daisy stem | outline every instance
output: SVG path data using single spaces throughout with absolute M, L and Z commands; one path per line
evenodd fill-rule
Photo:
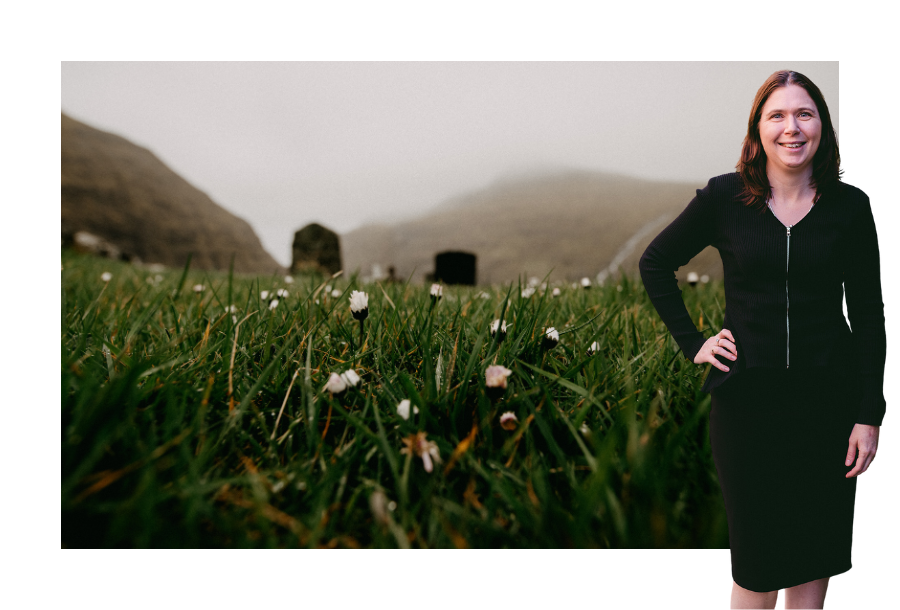
M 360 328 L 360 350 L 362 350 L 364 343 L 364 319 L 360 319 L 362 320 L 359 320 Z

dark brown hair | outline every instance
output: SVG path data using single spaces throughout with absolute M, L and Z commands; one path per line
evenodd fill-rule
M 772 194 L 766 171 L 767 158 L 760 138 L 759 125 L 763 106 L 770 96 L 776 89 L 790 85 L 800 86 L 807 92 L 818 110 L 822 126 L 821 139 L 813 160 L 813 169 L 810 187 L 816 188 L 816 200 L 826 190 L 838 182 L 842 173 L 837 139 L 827 105 L 818 87 L 804 75 L 794 71 L 782 70 L 772 74 L 758 90 L 754 100 L 748 123 L 748 130 L 742 146 L 741 156 L 736 168 L 744 183 L 744 189 L 740 198 L 745 204 L 765 209 L 766 202 Z

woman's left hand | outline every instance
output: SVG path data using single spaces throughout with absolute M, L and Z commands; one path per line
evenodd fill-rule
M 866 471 L 874 458 L 877 450 L 879 433 L 880 427 L 856 423 L 852 431 L 849 440 L 849 446 L 845 466 L 850 466 L 853 462 L 857 455 L 857 447 L 859 452 L 855 467 L 845 475 L 847 478 L 854 477 Z

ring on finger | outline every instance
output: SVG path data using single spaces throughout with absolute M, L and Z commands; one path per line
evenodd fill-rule
M 720 339 L 721 338 L 717 338 L 716 342 L 716 346 L 718 347 Z

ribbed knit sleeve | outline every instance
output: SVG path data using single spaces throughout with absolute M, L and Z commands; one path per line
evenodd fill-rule
M 687 263 L 713 241 L 716 222 L 716 208 L 712 193 L 713 178 L 704 189 L 698 190 L 696 196 L 681 214 L 653 240 L 642 255 L 639 265 L 641 276 L 649 298 L 686 358 L 692 362 L 706 340 L 694 324 L 684 303 L 675 275 L 676 270 Z
M 885 322 L 880 279 L 880 264 L 876 230 L 868 198 L 864 199 L 864 208 L 857 216 L 851 230 L 851 251 L 844 277 L 844 283 L 848 316 L 852 332 L 853 358 L 858 366 L 860 397 L 860 410 L 857 422 L 868 425 L 881 426 L 887 405 L 883 393 L 883 385 L 886 354 L 886 341 Z

